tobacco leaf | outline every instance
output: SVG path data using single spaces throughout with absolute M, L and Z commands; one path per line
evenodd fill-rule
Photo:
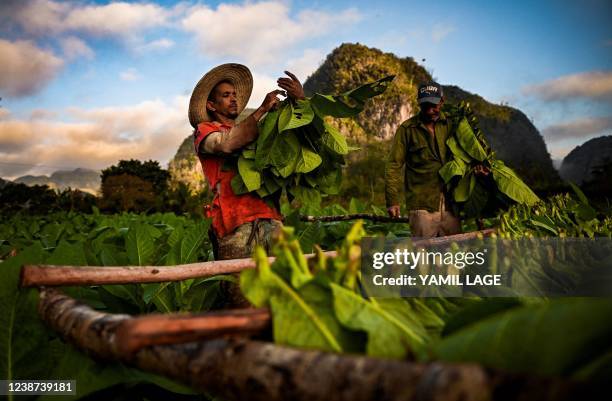
M 584 298 L 571 298 L 569 299 L 557 299 L 516 308 L 481 319 L 458 330 L 442 340 L 435 348 L 435 355 L 445 361 L 477 362 L 489 367 L 515 372 L 528 372 L 544 375 L 558 375 L 569 374 L 575 369 L 600 356 L 603 345 L 609 346 L 612 333 L 612 324 L 609 318 L 612 314 L 612 302 L 608 299 Z

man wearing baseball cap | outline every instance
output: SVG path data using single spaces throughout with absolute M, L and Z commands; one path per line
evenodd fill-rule
M 421 112 L 400 125 L 396 132 L 385 170 L 385 193 L 388 212 L 391 217 L 399 217 L 402 185 L 402 167 L 405 167 L 404 180 L 406 207 L 409 211 L 409 220 L 413 236 L 422 237 L 431 237 L 455 234 L 461 231 L 460 221 L 450 210 L 448 201 L 444 191 L 444 184 L 438 173 L 439 169 L 451 158 L 446 142 L 453 128 L 441 109 L 444 102 L 442 87 L 433 81 L 420 86 L 417 93 L 417 99 Z
M 232 191 L 231 182 L 237 172 L 224 166 L 227 159 L 257 138 L 258 134 L 257 123 L 266 113 L 275 107 L 280 100 L 276 96 L 285 94 L 282 90 L 273 90 L 266 95 L 261 105 L 252 113 L 239 123 L 235 121 L 246 106 L 251 94 L 253 86 L 252 74 L 245 65 L 231 63 L 217 66 L 203 76 L 194 89 L 189 106 L 189 119 L 194 131 L 194 146 L 206 177 L 214 196 L 211 204 L 205 207 L 207 217 L 213 218 L 210 233 L 215 259 L 229 259 L 249 257 L 255 245 L 259 244 L 269 250 L 271 237 L 281 226 L 281 216 L 276 205 L 268 204 L 258 196 L 250 193 L 237 195 Z M 286 71 L 289 78 L 279 78 L 277 82 L 290 98 L 295 99 L 305 98 L 302 85 L 294 75 Z

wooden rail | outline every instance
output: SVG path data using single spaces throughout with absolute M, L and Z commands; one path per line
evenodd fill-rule
M 262 333 L 271 326 L 271 317 L 268 309 L 232 309 L 198 314 L 156 314 L 139 316 L 122 322 L 116 329 L 115 341 L 117 351 L 123 354 L 133 354 L 146 346 L 183 343 L 225 336 L 244 336 Z
M 322 222 L 326 222 L 345 221 L 361 219 L 368 220 L 376 222 L 397 223 L 409 223 L 409 217 L 399 217 L 395 218 L 387 216 L 376 215 L 363 213 L 358 213 L 356 214 L 341 215 L 323 216 L 300 216 L 300 220 L 306 222 L 314 222 L 318 221 Z
M 102 285 L 177 281 L 194 278 L 208 277 L 216 275 L 237 273 L 243 270 L 255 268 L 255 262 L 250 258 L 238 259 L 204 262 L 172 266 L 67 266 L 45 265 L 23 265 L 21 273 L 21 287 L 88 285 Z M 481 236 L 490 236 L 496 230 L 488 229 L 485 230 L 427 239 L 413 239 L 413 246 L 424 247 L 471 240 Z M 336 256 L 336 251 L 325 251 L 326 256 L 332 257 Z M 269 257 L 270 262 L 274 261 L 274 257 Z M 313 253 L 306 256 L 312 257 Z

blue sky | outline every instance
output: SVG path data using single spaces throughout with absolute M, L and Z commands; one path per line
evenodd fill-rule
M 541 131 L 553 158 L 561 158 L 575 146 L 593 137 L 612 133 L 612 4 L 608 1 L 529 1 L 519 2 L 463 1 L 411 2 L 334 1 L 140 2 L 126 3 L 102 1 L 13 0 L 0 3 L 0 130 L 0 176 L 12 178 L 20 175 L 49 173 L 60 168 L 103 168 L 122 158 L 156 159 L 165 164 L 190 130 L 186 116 L 187 104 L 192 88 L 203 73 L 215 65 L 229 61 L 245 62 L 252 70 L 256 81 L 250 105 L 255 107 L 274 86 L 276 78 L 288 67 L 304 80 L 332 49 L 344 42 L 357 42 L 419 61 L 443 84 L 455 84 L 494 103 L 506 102 L 522 110 Z

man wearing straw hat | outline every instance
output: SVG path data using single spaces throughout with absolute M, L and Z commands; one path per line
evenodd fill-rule
M 211 205 L 205 207 L 207 217 L 212 217 L 212 225 L 209 233 L 216 259 L 229 259 L 250 257 L 255 244 L 260 244 L 269 250 L 271 237 L 281 226 L 281 216 L 276 205 L 270 205 L 255 194 L 250 193 L 237 195 L 232 190 L 231 181 L 237 172 L 223 168 L 228 157 L 256 139 L 258 135 L 257 123 L 267 112 L 276 107 L 279 100 L 277 96 L 285 94 L 282 90 L 273 90 L 266 95 L 261 105 L 240 123 L 236 123 L 236 119 L 244 109 L 250 97 L 253 86 L 252 74 L 245 65 L 231 63 L 217 66 L 203 76 L 197 84 L 190 99 L 189 112 L 189 120 L 194 129 L 194 145 L 205 175 L 214 195 Z M 295 99 L 305 98 L 302 85 L 294 75 L 286 71 L 289 78 L 279 78 L 277 82 L 290 98 Z

